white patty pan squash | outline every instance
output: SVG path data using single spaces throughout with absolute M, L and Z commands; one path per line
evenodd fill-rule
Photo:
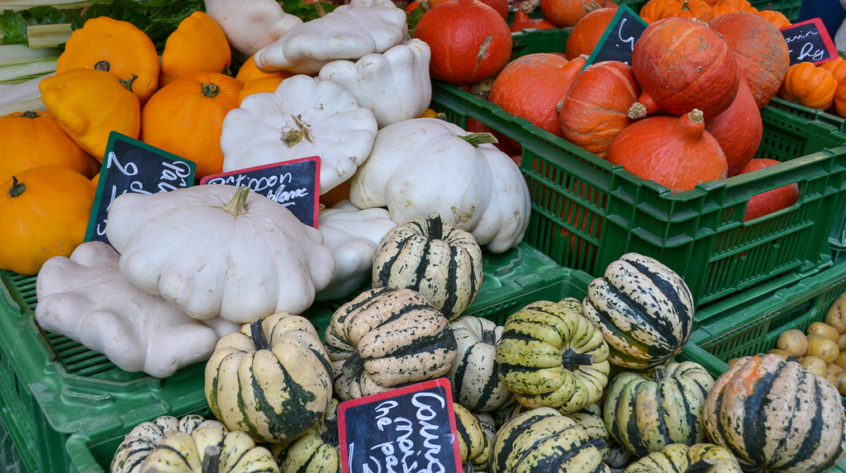
M 429 66 L 432 51 L 426 43 L 418 39 L 412 39 L 404 43 L 397 45 L 380 54 L 375 53 L 366 55 L 356 62 L 341 60 L 330 62 L 321 69 L 319 75 L 321 79 L 334 81 L 353 94 L 360 104 L 372 110 L 380 128 L 404 120 L 420 117 L 429 106 L 432 94 Z
M 334 60 L 356 60 L 372 53 L 381 53 L 409 38 L 406 20 L 406 13 L 388 0 L 352 0 L 349 4 L 340 6 L 325 16 L 304 23 L 292 29 L 278 40 L 258 51 L 255 56 L 256 67 L 266 72 L 282 70 L 294 73 L 309 74 L 317 74 L 323 65 Z
M 300 313 L 311 305 L 315 293 L 329 284 L 334 268 L 334 258 L 322 244 L 322 237 L 319 231 L 302 223 L 285 207 L 244 187 L 239 188 L 222 184 L 190 187 L 164 193 L 146 195 L 133 193 L 124 194 L 115 199 L 109 211 L 106 233 L 110 242 L 120 254 L 120 271 L 137 287 L 152 294 L 159 294 L 194 318 L 207 319 L 217 315 L 231 322 L 247 323 L 276 312 Z
M 251 56 L 263 47 L 271 44 L 295 27 L 303 23 L 301 19 L 295 15 L 284 12 L 280 4 L 274 0 L 204 0 L 206 12 L 219 24 L 232 48 L 247 56 Z
M 384 236 L 397 225 L 391 220 L 388 211 L 383 208 L 359 209 L 346 199 L 332 207 L 320 211 L 318 221 L 320 222 L 319 229 L 324 239 L 324 246 L 332 252 L 335 260 L 335 267 L 331 283 L 316 295 L 316 300 L 328 300 L 339 299 L 351 294 L 370 278 L 372 264 L 377 245 Z
M 320 193 L 323 194 L 350 178 L 370 154 L 378 127 L 372 111 L 360 105 L 353 95 L 334 82 L 298 75 L 284 80 L 273 93 L 258 93 L 245 97 L 239 108 L 229 111 L 223 122 L 220 143 L 224 158 L 222 169 L 225 172 L 312 156 L 320 156 Z
M 473 234 L 479 244 L 494 252 L 504 252 L 519 244 L 527 228 L 531 205 L 527 186 L 519 169 L 509 156 L 488 143 L 470 144 L 485 135 L 472 134 L 453 124 L 434 118 L 417 118 L 396 123 L 379 130 L 369 158 L 358 170 L 351 180 L 350 201 L 360 208 L 387 207 L 393 220 L 403 222 L 435 212 L 440 214 L 444 222 Z
M 35 314 L 38 324 L 47 331 L 67 336 L 92 350 L 105 355 L 118 367 L 129 372 L 142 371 L 154 377 L 169 377 L 179 368 L 208 359 L 218 339 L 218 332 L 200 321 L 193 319 L 160 297 L 143 292 L 132 285 L 118 270 L 118 255 L 108 244 L 100 242 L 86 242 L 77 247 L 69 257 L 57 256 L 50 259 L 41 268 L 36 281 L 37 304 Z

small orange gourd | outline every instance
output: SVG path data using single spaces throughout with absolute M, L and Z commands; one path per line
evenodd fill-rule
M 248 96 L 257 93 L 273 93 L 279 85 L 284 79 L 283 77 L 263 77 L 254 79 L 244 82 L 242 87 L 238 95 L 238 105 Z
M 240 67 L 235 77 L 239 82 L 245 83 L 251 80 L 261 78 L 273 77 L 286 78 L 294 74 L 281 71 L 267 73 L 260 70 L 255 64 L 255 55 L 251 55 Z
M 140 129 L 140 102 L 138 97 L 132 92 L 135 78 L 125 81 L 115 74 L 95 69 L 80 68 L 67 71 L 57 75 L 44 78 L 39 85 L 42 100 L 48 110 L 58 121 L 63 130 L 81 147 L 101 163 L 105 153 L 109 132 L 115 131 L 134 138 L 138 137 Z
M 68 256 L 76 246 L 83 242 L 91 208 L 94 198 L 95 188 L 85 176 L 65 167 L 57 166 L 44 166 L 24 171 L 0 183 L 0 262 L 0 269 L 12 271 L 24 275 L 35 275 L 48 258 L 59 255 Z
M 663 18 L 662 14 L 664 10 L 670 7 L 675 9 L 680 8 L 682 3 L 681 0 L 649 0 L 640 10 L 639 15 L 645 21 L 650 24 L 658 20 Z
M 771 24 L 779 29 L 789 26 L 791 26 L 791 22 L 789 20 L 784 14 L 779 11 L 773 10 L 759 10 L 756 14 L 760 16 L 766 20 Z
M 837 83 L 832 73 L 824 68 L 818 67 L 810 62 L 801 62 L 790 66 L 779 91 L 779 96 L 789 101 L 798 103 L 811 108 L 820 109 L 825 109 L 833 105 Z
M 57 61 L 56 70 L 57 75 L 69 70 L 80 68 L 96 69 L 113 73 L 122 80 L 129 81 L 134 74 L 133 91 L 142 102 L 148 99 L 158 87 L 160 68 L 158 53 L 151 39 L 141 30 L 131 23 L 103 16 L 87 20 L 83 26 L 72 33 Z
M 162 54 L 161 77 L 161 84 L 165 85 L 180 77 L 199 72 L 210 72 L 223 73 L 228 69 L 231 62 L 231 49 L 223 31 L 216 21 L 207 13 L 200 11 L 196 11 L 189 16 L 182 20 L 178 26 L 168 37 Z
M 60 126 L 58 122 L 49 112 L 43 111 L 38 112 L 27 111 L 14 113 L 0 117 L 0 182 L 9 179 L 14 174 L 36 167 L 48 165 L 55 165 L 67 167 L 89 177 L 97 170 L 97 162 L 74 142 Z
M 839 56 L 826 62 L 819 65 L 819 67 L 827 70 L 832 73 L 836 81 L 839 83 L 843 82 L 846 77 L 846 60 Z
M 694 19 L 703 22 L 708 22 L 714 18 L 713 12 L 710 5 L 703 0 L 685 0 L 682 6 L 674 16 L 683 18 Z
M 142 111 L 141 141 L 195 162 L 197 178 L 222 171 L 223 155 L 220 146 L 220 137 L 224 118 L 229 111 L 239 105 L 238 95 L 242 87 L 241 83 L 232 77 L 217 73 L 197 73 L 177 79 L 163 87 L 152 96 Z
M 846 118 L 846 81 L 841 81 L 838 85 L 835 92 L 834 105 L 836 111 L 839 116 Z
M 713 17 L 716 18 L 732 13 L 737 13 L 738 11 L 736 7 L 730 3 L 721 0 L 711 6 Z

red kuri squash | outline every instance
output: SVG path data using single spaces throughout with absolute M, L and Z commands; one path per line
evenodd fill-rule
M 632 59 L 633 71 L 644 94 L 649 95 L 662 110 L 678 116 L 684 115 L 695 107 L 701 109 L 706 118 L 715 116 L 731 105 L 739 85 L 739 72 L 735 58 L 725 41 L 716 33 L 706 26 L 692 20 L 680 18 L 665 18 L 650 25 L 635 44 Z
M 734 13 L 721 16 L 710 22 L 710 28 L 722 36 L 735 56 L 738 66 L 743 74 L 759 108 L 763 108 L 777 92 L 787 72 L 790 62 L 788 48 L 780 31 L 761 17 L 746 13 Z
M 615 139 L 609 150 L 608 159 L 613 164 L 621 165 L 628 171 L 643 179 L 652 180 L 676 192 L 689 190 L 703 182 L 726 178 L 727 172 L 726 158 L 715 138 L 706 131 L 702 112 L 696 109 L 681 117 L 667 116 L 656 116 L 637 121 L 624 129 Z
M 607 7 L 617 9 L 618 5 L 614 2 L 610 0 L 540 0 L 540 7 L 545 17 L 550 21 L 557 26 L 562 27 L 574 26 L 579 20 L 590 12 L 597 9 Z
M 590 55 L 595 47 L 598 43 L 617 11 L 617 8 L 601 8 L 592 11 L 583 17 L 576 23 L 567 39 L 565 52 L 568 59 L 573 59 L 583 54 Z
M 575 80 L 561 105 L 559 116 L 562 137 L 601 157 L 605 156 L 615 136 L 632 121 L 625 114 L 640 92 L 630 66 L 618 61 L 605 61 L 588 66 Z
M 763 131 L 763 127 L 760 112 L 745 79 L 742 78 L 735 100 L 729 108 L 706 122 L 706 129 L 718 142 L 726 157 L 728 168 L 727 174 L 729 177 L 738 174 L 741 170 L 755 155 L 760 145 Z
M 478 82 L 492 76 L 501 70 L 510 59 L 512 47 L 511 33 L 508 24 L 494 9 L 477 0 L 450 0 L 433 7 L 422 15 L 414 31 L 414 36 L 428 44 L 431 50 L 430 73 L 431 77 L 459 85 Z
M 510 28 L 511 32 L 519 32 L 529 28 L 538 29 L 553 29 L 557 28 L 554 24 L 543 18 L 532 18 L 525 12 L 522 9 L 518 8 L 515 13 Z
M 799 194 L 799 187 L 797 183 L 793 183 L 780 187 L 752 196 L 747 204 L 746 212 L 744 216 L 744 221 L 748 221 L 791 206 L 797 202 Z M 781 163 L 773 159 L 752 159 L 741 169 L 740 174 L 744 174 Z

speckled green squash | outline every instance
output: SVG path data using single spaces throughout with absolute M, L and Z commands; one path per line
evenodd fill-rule
M 227 335 L 219 340 L 205 368 L 205 391 L 207 400 L 213 414 L 231 430 L 239 430 L 247 433 L 257 441 L 272 443 L 283 442 L 298 437 L 324 416 L 332 397 L 333 373 L 329 357 L 311 322 L 300 316 L 281 313 L 269 316 L 260 321 L 244 325 L 240 331 Z
M 440 214 L 433 214 L 426 218 L 419 217 L 396 227 L 383 237 L 376 249 L 372 269 L 372 287 L 386 287 L 394 289 L 409 288 L 421 293 L 432 305 L 450 319 L 457 317 L 471 304 L 480 289 L 483 277 L 482 251 L 472 234 L 442 222 Z
M 827 472 L 846 456 L 846 416 L 843 411 L 840 394 L 834 386 L 823 377 L 813 374 L 794 361 L 786 361 L 776 354 L 766 354 L 741 358 L 732 364 L 728 370 L 718 378 L 708 395 L 703 410 L 703 423 L 708 436 L 713 442 L 728 447 L 737 458 L 744 470 L 757 470 L 773 472 Z
M 110 473 L 141 473 L 140 466 L 146 458 L 160 443 L 167 433 L 177 431 L 190 434 L 206 420 L 201 416 L 192 414 L 178 419 L 173 416 L 161 416 L 149 422 L 144 422 L 135 426 L 125 437 L 117 449 L 111 463 Z
M 471 463 L 473 472 L 487 472 L 492 446 L 490 440 L 483 426 L 473 413 L 463 406 L 457 403 L 453 403 L 453 408 L 455 416 L 461 459 L 463 464 Z
M 600 405 L 597 403 L 585 407 L 577 411 L 569 413 L 561 413 L 574 420 L 586 430 L 591 439 L 602 439 L 606 441 L 606 446 L 601 450 L 605 461 L 609 452 L 609 435 L 602 416 Z M 508 417 L 510 419 L 531 409 L 515 403 Z
M 708 443 L 698 443 L 691 446 L 683 444 L 669 444 L 659 452 L 654 452 L 632 463 L 623 471 L 626 473 L 742 473 L 739 463 L 729 450 L 724 447 Z
M 335 311 L 325 333 L 326 347 L 332 362 L 336 377 L 334 385 L 336 397 L 346 400 L 387 391 L 398 386 L 437 378 L 448 374 L 456 355 L 456 343 L 448 319 L 428 303 L 422 295 L 410 289 L 375 288 L 364 292 Z
M 292 472 L 301 473 L 338 473 L 342 472 L 341 463 L 337 415 L 338 399 L 333 399 L 324 418 L 298 438 L 288 445 L 279 444 L 274 445 L 271 449 L 282 473 Z
M 507 318 L 502 338 L 496 349 L 496 360 L 499 364 L 499 375 L 506 388 L 513 392 L 517 402 L 529 408 L 542 407 L 552 407 L 565 412 L 574 412 L 598 401 L 606 384 L 610 366 L 608 360 L 608 347 L 600 331 L 583 316 L 580 302 L 573 298 L 567 298 L 559 302 L 539 301 L 530 304 Z
M 205 473 L 209 472 L 226 473 L 278 473 L 279 469 L 270 452 L 266 448 L 257 446 L 249 435 L 238 431 L 228 432 L 223 425 L 215 421 L 208 421 L 189 434 L 177 431 L 168 432 L 154 451 L 148 456 L 140 468 L 141 473 Z
M 473 316 L 462 316 L 450 322 L 457 345 L 457 355 L 448 375 L 453 389 L 455 401 L 473 411 L 488 411 L 496 409 L 512 400 L 512 395 L 499 378 L 499 371 L 496 359 L 496 346 L 501 339 L 503 328 L 490 320 Z
M 686 361 L 681 363 L 672 362 L 664 366 L 656 367 L 651 373 L 623 372 L 614 377 L 610 383 L 603 410 L 605 422 L 611 436 L 634 455 L 641 456 L 660 451 L 669 444 L 678 443 L 689 445 L 703 441 L 704 433 L 701 423 L 701 413 L 706 396 L 715 382 L 709 373 L 698 363 Z
M 690 338 L 693 325 L 694 307 L 692 294 L 682 278 L 669 268 L 652 258 L 635 253 L 627 253 L 607 266 L 603 277 L 594 279 L 589 285 L 587 297 L 583 301 L 584 315 L 600 328 L 610 350 L 609 360 L 614 365 L 634 369 L 645 369 L 669 362 L 681 351 Z
M 504 424 L 497 434 L 492 455 L 490 473 L 545 473 L 556 472 L 579 473 L 610 473 L 609 467 L 603 463 L 601 450 L 605 447 L 605 441 L 601 439 L 591 438 L 587 431 L 574 420 L 551 408 L 542 407 L 519 414 Z

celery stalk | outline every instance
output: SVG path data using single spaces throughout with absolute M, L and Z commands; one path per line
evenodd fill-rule
M 0 67 L 21 64 L 25 64 L 31 62 L 58 58 L 61 52 L 59 49 L 47 48 L 32 49 L 26 46 L 14 44 L 12 45 L 0 45 Z
M 27 27 L 27 35 L 29 47 L 34 49 L 45 48 L 55 48 L 64 43 L 70 38 L 72 32 L 72 28 L 71 24 L 66 23 L 62 24 L 31 25 Z
M 19 81 L 22 79 L 27 79 L 55 71 L 57 62 L 56 59 L 47 59 L 23 64 L 19 64 L 0 67 L 0 83 L 15 81 Z
M 82 1 L 78 0 L 0 0 L 0 10 L 21 10 L 39 6 L 50 6 L 59 9 L 70 9 L 83 8 L 99 2 L 95 0 Z

